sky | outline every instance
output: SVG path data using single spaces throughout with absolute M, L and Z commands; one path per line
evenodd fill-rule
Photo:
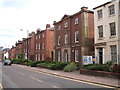
M 59 21 L 64 15 L 65 14 L 71 15 L 80 11 L 82 9 L 80 8 L 84 6 L 88 7 L 89 10 L 93 10 L 93 8 L 105 3 L 111 0 L 0 0 L 0 46 L 2 46 L 5 48 L 11 48 L 18 40 L 22 40 L 22 38 L 26 38 L 27 36 L 27 30 L 28 30 L 30 34 L 32 31 L 36 31 L 36 29 L 41 28 L 39 29 L 44 30 L 46 26 L 46 24 L 51 24 L 49 25 L 53 26 L 53 21 Z M 23 29 L 22 31 L 20 30 Z

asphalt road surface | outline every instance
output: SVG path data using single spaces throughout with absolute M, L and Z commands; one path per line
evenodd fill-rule
M 110 87 L 109 89 L 106 87 L 105 87 L 98 85 L 91 84 L 79 82 L 77 81 L 63 78 L 54 76 L 55 75 L 50 75 L 43 73 L 39 72 L 29 69 L 28 69 L 14 65 L 8 66 L 4 66 L 3 64 L 2 69 L 2 81 L 1 85 L 2 83 L 3 88 L 63 88 L 61 89 L 72 88 L 70 89 L 75 88 L 73 89 L 78 88 L 104 88 L 104 90 L 110 90 Z M 108 89 L 105 89 L 106 88 Z

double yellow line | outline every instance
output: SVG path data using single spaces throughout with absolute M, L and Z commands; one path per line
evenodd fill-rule
M 96 86 L 98 86 L 106 88 L 111 88 L 115 89 L 115 87 L 104 85 L 90 82 L 86 81 L 78 80 L 74 79 L 61 76 L 49 73 L 40 71 L 34 69 L 28 68 L 24 68 L 24 69 L 36 72 L 43 74 L 46 74 L 47 75 L 56 77 L 64 79 L 73 81 L 78 82 L 84 83 Z M 118 88 L 118 90 L 119 90 L 119 89 Z
M 68 80 L 75 81 L 75 82 L 81 82 L 82 83 L 90 84 L 90 85 L 99 86 L 104 88 L 113 88 L 114 89 L 120 90 L 119 88 L 113 86 L 109 86 L 109 85 L 102 85 L 103 84 L 93 83 L 88 81 L 77 80 L 72 78 L 64 77 L 65 76 L 55 75 L 56 74 L 48 73 L 49 72 L 39 71 L 39 70 L 36 70 L 28 67 L 24 68 L 25 70 L 30 70 L 30 71 L 33 71 L 38 73 L 41 73 L 42 74 L 50 75 L 50 76 L 59 77 L 60 78 Z M 17 67 L 21 67 L 21 66 L 16 65 Z M 22 67 L 23 68 L 23 67 Z

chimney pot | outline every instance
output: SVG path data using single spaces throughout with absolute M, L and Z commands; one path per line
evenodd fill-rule
M 81 6 L 81 10 L 88 10 L 88 7 L 83 6 L 82 8 Z
M 47 24 L 46 26 L 46 30 L 48 28 L 50 28 L 50 24 Z
M 41 31 L 40 30 L 39 27 L 36 31 L 37 33 Z

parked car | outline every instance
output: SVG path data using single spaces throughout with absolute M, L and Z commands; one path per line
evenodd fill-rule
M 8 59 L 4 61 L 4 65 L 11 65 L 11 61 Z

